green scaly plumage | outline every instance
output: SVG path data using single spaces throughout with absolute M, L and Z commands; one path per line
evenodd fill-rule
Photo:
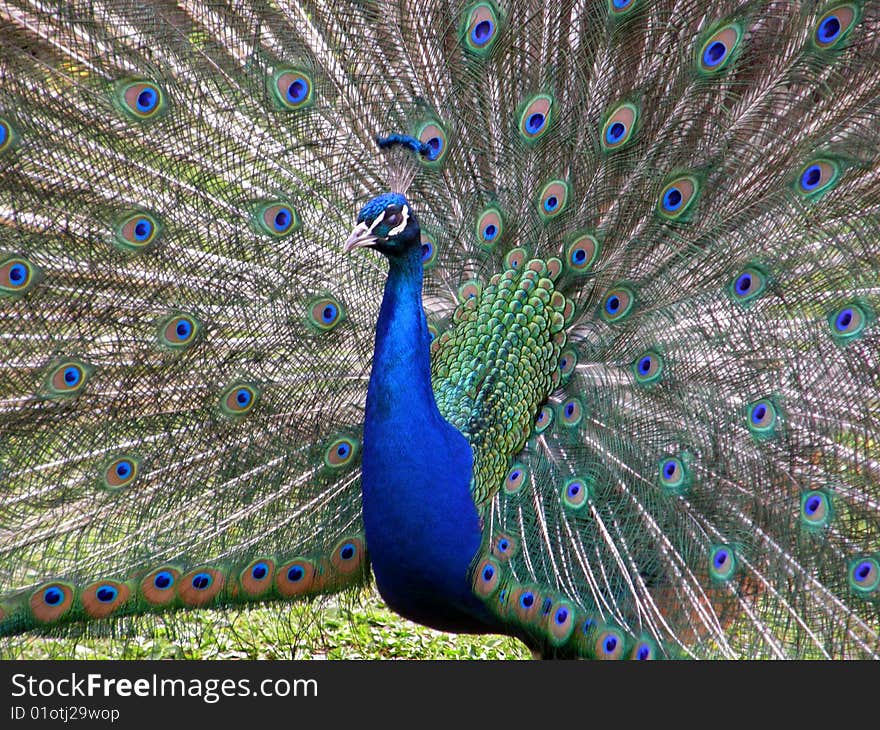
M 434 394 L 442 416 L 466 436 L 475 457 L 471 489 L 483 536 L 466 580 L 497 626 L 547 657 L 878 657 L 880 650 L 880 428 L 877 314 L 880 310 L 880 9 L 875 2 L 637 0 L 341 2 L 69 2 L 52 8 L 25 0 L 4 0 L 0 11 L 0 654 L 26 655 L 34 634 L 46 633 L 72 654 L 81 635 L 107 636 L 120 655 L 128 641 L 189 629 L 192 609 L 276 605 L 287 621 L 288 601 L 350 591 L 370 581 L 359 490 L 364 409 L 387 263 L 375 252 L 342 253 L 359 207 L 396 184 L 420 220 Z M 376 147 L 376 136 L 412 134 L 429 152 L 404 161 Z M 431 489 L 443 490 L 445 464 L 438 462 Z

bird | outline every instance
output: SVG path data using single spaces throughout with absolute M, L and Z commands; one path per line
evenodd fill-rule
M 880 88 L 880 7 L 869 0 L 398 0 L 68 1 L 4 0 L 0 12 L 0 642 L 4 656 L 22 655 L 32 637 L 151 636 L 166 621 L 186 622 L 212 609 L 306 606 L 374 584 L 386 605 L 404 618 L 445 632 L 515 636 L 538 657 L 602 659 L 851 659 L 880 657 Z

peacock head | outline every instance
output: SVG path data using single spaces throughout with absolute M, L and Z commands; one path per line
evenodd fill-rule
M 344 246 L 345 253 L 357 247 L 371 247 L 390 257 L 402 257 L 415 247 L 420 247 L 421 241 L 419 224 L 406 198 L 401 193 L 386 193 L 370 200 L 360 211 L 357 218 L 357 224 Z

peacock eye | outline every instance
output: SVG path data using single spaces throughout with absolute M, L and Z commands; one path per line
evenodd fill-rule
M 389 213 L 385 216 L 384 220 L 389 226 L 394 227 L 400 224 L 402 220 L 402 216 L 400 212 L 395 210 L 395 211 Z

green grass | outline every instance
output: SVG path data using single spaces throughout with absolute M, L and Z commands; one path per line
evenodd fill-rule
M 0 658 L 47 659 L 340 659 L 530 659 L 530 654 L 523 644 L 507 637 L 456 635 L 431 630 L 403 619 L 387 609 L 374 591 L 329 600 L 321 607 L 311 604 L 257 606 L 243 611 L 211 610 L 181 612 L 167 617 L 148 616 L 135 620 L 122 620 L 110 626 L 99 626 L 78 637 L 29 636 L 23 639 L 12 639 L 9 646 L 0 643 Z

